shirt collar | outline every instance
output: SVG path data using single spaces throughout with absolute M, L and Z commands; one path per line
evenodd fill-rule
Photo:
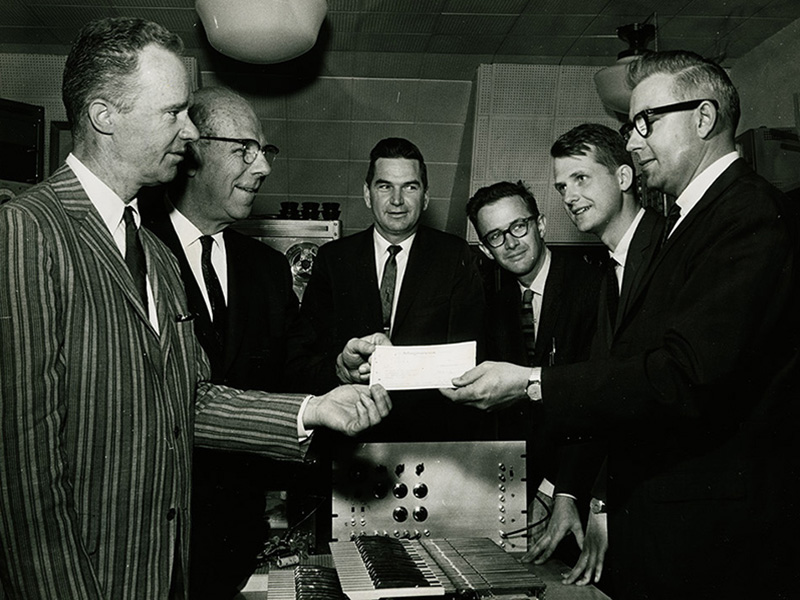
M 694 207 L 714 182 L 738 157 L 738 153 L 734 151 L 721 157 L 711 164 L 696 177 L 689 184 L 677 198 L 676 202 L 681 208 L 680 218 L 678 222 L 682 221 L 685 217 Z
M 547 277 L 548 276 L 551 263 L 551 252 L 546 245 L 544 248 L 544 256 L 542 265 L 539 271 L 530 285 L 531 286 L 525 286 L 519 282 L 521 292 L 527 289 L 531 289 L 536 294 L 543 296 Z
M 171 222 L 175 230 L 184 251 L 190 246 L 196 243 L 204 234 L 184 215 L 169 202 L 169 206 L 170 210 L 169 214 Z M 211 236 L 219 246 L 223 246 L 223 231 L 219 231 Z
M 377 228 L 373 228 L 373 237 L 376 254 L 376 256 L 381 256 L 388 252 L 389 245 L 399 245 L 404 250 L 399 254 L 405 254 L 407 257 L 415 238 L 416 232 L 398 244 L 393 244 L 388 241 L 378 232 Z
M 645 212 L 644 208 L 640 208 L 635 217 L 622 237 L 613 252 L 609 251 L 610 257 L 620 266 L 624 268 L 626 260 L 634 234 Z
M 113 233 L 122 220 L 123 213 L 126 206 L 131 206 L 134 210 L 134 217 L 138 226 L 142 225 L 138 209 L 138 201 L 135 197 L 127 204 L 106 184 L 77 158 L 74 154 L 70 153 L 67 157 L 65 162 L 72 169 L 91 202 L 98 211 L 107 228 Z

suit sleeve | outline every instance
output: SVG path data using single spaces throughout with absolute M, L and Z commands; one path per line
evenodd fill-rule
M 63 433 L 67 410 L 64 394 L 61 317 L 58 278 L 49 243 L 34 219 L 11 205 L 0 211 L 0 311 L 0 471 L 0 577 L 7 594 L 16 598 L 48 598 L 52 597 L 94 599 L 103 597 L 80 534 L 73 498 L 73 480 L 65 456 Z
M 464 244 L 460 254 L 453 284 L 451 309 L 449 318 L 448 333 L 448 342 L 455 342 L 473 340 L 477 340 L 479 362 L 486 353 L 486 339 L 484 318 L 486 301 L 483 283 L 475 258 L 468 246 Z
M 791 299 L 795 271 L 793 249 L 784 221 L 774 211 L 752 206 L 772 205 L 773 199 L 751 188 L 747 200 L 719 210 L 702 223 L 695 223 L 694 240 L 679 242 L 695 244 L 697 251 L 679 266 L 665 264 L 649 284 L 669 285 L 675 296 L 661 304 L 661 314 L 637 314 L 639 329 L 638 351 L 626 356 L 543 370 L 543 394 L 548 412 L 557 414 L 564 422 L 606 428 L 635 425 L 641 435 L 664 428 L 664 419 L 709 421 L 732 418 L 734 411 L 748 410 L 743 404 L 764 396 L 772 376 L 790 353 L 778 334 L 785 318 L 786 327 L 793 327 Z M 653 313 L 657 304 L 651 301 L 648 306 Z

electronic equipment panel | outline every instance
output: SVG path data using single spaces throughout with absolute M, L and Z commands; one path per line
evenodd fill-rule
M 526 551 L 527 537 L 505 537 L 508 533 L 525 528 L 527 515 L 525 445 L 522 441 L 472 441 L 466 442 L 404 443 L 360 443 L 348 456 L 334 459 L 332 473 L 332 539 L 336 541 L 351 540 L 368 534 L 405 539 L 456 537 L 486 537 L 508 551 Z

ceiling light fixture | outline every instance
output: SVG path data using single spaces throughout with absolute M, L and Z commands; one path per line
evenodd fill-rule
M 655 13 L 642 23 L 634 23 L 617 28 L 617 36 L 630 46 L 618 54 L 618 59 L 614 65 L 602 69 L 593 75 L 598 94 L 604 105 L 616 112 L 627 115 L 630 101 L 631 91 L 627 84 L 626 79 L 628 65 L 648 50 L 647 45 L 656 38 L 656 25 L 648 23 Z
M 327 12 L 327 0 L 196 0 L 195 8 L 202 22 L 211 45 L 221 53 L 244 62 L 258 64 L 268 64 L 286 61 L 301 55 L 311 49 L 314 45 Z

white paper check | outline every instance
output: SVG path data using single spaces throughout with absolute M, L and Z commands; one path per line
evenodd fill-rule
M 387 390 L 435 389 L 453 387 L 451 381 L 476 365 L 476 341 L 469 341 L 460 343 L 436 345 L 414 346 L 377 346 L 371 360 L 371 368 L 370 385 L 380 384 Z

